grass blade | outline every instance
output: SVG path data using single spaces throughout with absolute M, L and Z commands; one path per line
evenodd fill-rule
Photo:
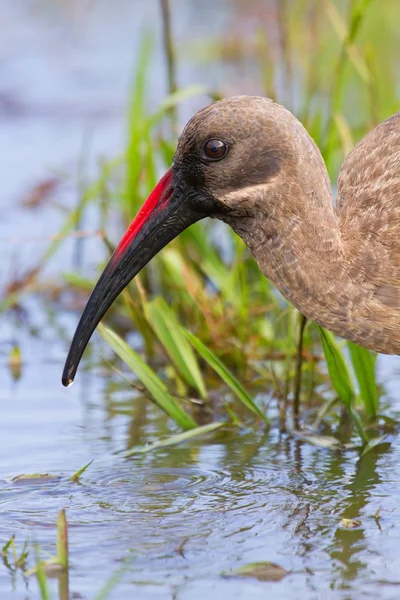
M 232 373 L 227 368 L 216 356 L 212 351 L 201 342 L 198 338 L 181 326 L 179 326 L 195 349 L 209 365 L 221 378 L 230 388 L 246 407 L 266 422 L 269 423 L 268 419 L 262 412 Z
M 67 523 L 65 509 L 62 509 L 58 515 L 57 526 L 57 562 L 64 570 L 68 569 L 69 562 L 68 531 L 68 525 Z
M 127 159 L 126 184 L 125 195 L 125 211 L 127 215 L 131 216 L 135 211 L 140 203 L 136 193 L 142 165 L 142 148 L 143 134 L 147 125 L 146 104 L 146 95 L 147 79 L 151 54 L 153 43 L 150 35 L 147 31 L 142 37 L 136 69 L 135 76 L 132 85 L 130 99 L 128 109 L 128 138 L 126 155 Z
M 355 396 L 355 392 L 346 362 L 341 350 L 333 334 L 320 327 L 320 334 L 328 369 L 329 375 L 334 389 L 344 404 L 349 408 Z
M 354 44 L 359 25 L 359 20 L 355 14 L 351 16 L 351 21 L 348 26 L 342 18 L 336 5 L 329 0 L 324 0 L 324 4 L 326 11 L 328 17 L 336 34 L 343 45 L 350 61 L 363 80 L 367 83 L 370 81 L 371 76 L 367 65 L 362 55 Z M 367 10 L 365 10 L 360 14 L 365 14 Z
M 364 447 L 360 455 L 360 459 L 376 447 L 384 443 L 388 436 L 389 435 L 385 434 L 384 435 L 371 439 Z
M 182 253 L 184 247 L 190 248 L 194 256 L 198 256 L 198 267 L 206 278 L 212 281 L 213 285 L 220 291 L 224 291 L 231 274 L 231 269 L 223 261 L 213 246 L 201 223 L 198 223 L 183 232 L 178 240 Z M 236 293 L 230 295 L 229 300 L 234 307 L 240 307 L 240 298 Z
M 50 600 L 50 596 L 48 591 L 46 574 L 42 563 L 40 559 L 38 546 L 35 543 L 34 547 L 34 551 L 36 564 L 36 575 L 39 588 L 40 592 L 40 596 L 41 600 Z
M 182 443 L 190 440 L 196 437 L 210 433 L 226 425 L 226 422 L 219 422 L 215 423 L 210 423 L 179 434 L 173 435 L 163 440 L 144 446 L 132 449 L 124 456 L 130 456 L 136 454 L 145 453 L 162 448 Z
M 1 555 L 6 558 L 8 549 L 11 547 L 14 541 L 15 537 L 15 535 L 14 535 L 10 537 L 10 538 L 1 549 L 0 554 Z
M 353 421 L 357 431 L 364 443 L 368 442 L 368 437 L 364 430 L 358 414 L 353 410 L 352 403 L 355 393 L 348 368 L 344 357 L 340 348 L 333 334 L 324 329 L 319 326 L 320 335 L 329 374 L 333 388 L 339 397 L 346 406 Z
M 158 298 L 146 304 L 145 309 L 148 319 L 171 359 L 187 383 L 192 387 L 197 390 L 201 398 L 205 398 L 207 394 L 203 378 L 200 371 L 196 358 L 191 346 L 182 332 L 177 325 L 176 319 L 162 298 Z
M 80 478 L 80 477 L 93 462 L 94 459 L 93 459 L 88 463 L 86 464 L 73 474 L 70 479 L 74 482 L 78 482 Z
M 366 411 L 369 416 L 376 416 L 378 412 L 378 393 L 376 384 L 375 369 L 375 357 L 370 351 L 351 342 L 347 342 L 354 370 L 359 386 L 360 392 L 360 396 Z
M 119 583 L 128 568 L 128 564 L 122 564 L 124 565 L 114 573 L 110 577 L 101 588 L 94 598 L 94 600 L 109 600 L 111 593 L 114 589 Z
M 191 85 L 186 88 L 170 94 L 162 100 L 157 111 L 149 119 L 149 127 L 152 127 L 158 123 L 171 109 L 176 107 L 179 104 L 195 96 L 207 95 L 207 88 L 201 85 Z
M 151 394 L 156 404 L 169 416 L 173 419 L 178 426 L 185 430 L 189 430 L 195 428 L 196 424 L 192 418 L 179 406 L 168 392 L 167 388 L 161 380 L 150 368 L 135 351 L 128 346 L 124 340 L 111 330 L 100 324 L 99 331 L 103 338 L 111 347 L 114 351 L 132 370 Z

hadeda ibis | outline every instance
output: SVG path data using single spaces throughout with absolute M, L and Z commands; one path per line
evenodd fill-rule
M 173 163 L 149 197 L 121 240 L 94 289 L 78 324 L 66 362 L 62 380 L 64 386 L 72 383 L 83 352 L 100 319 L 123 289 L 161 249 L 187 227 L 205 217 L 217 218 L 227 223 L 244 240 L 264 274 L 303 315 L 342 337 L 381 353 L 400 354 L 400 112 L 373 129 L 348 155 L 339 173 L 337 203 L 333 203 L 331 185 L 320 151 L 301 123 L 284 107 L 264 97 L 240 96 L 223 99 L 201 110 L 188 122 L 179 140 Z

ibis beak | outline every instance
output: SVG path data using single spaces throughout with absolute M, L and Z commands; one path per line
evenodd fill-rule
M 89 299 L 77 326 L 63 371 L 62 382 L 65 387 L 72 384 L 79 365 L 80 360 L 94 330 L 110 306 L 125 287 L 157 253 L 180 233 L 203 216 L 191 208 L 185 197 L 173 188 L 173 166 L 163 176 L 128 229 L 117 247 L 99 279 Z

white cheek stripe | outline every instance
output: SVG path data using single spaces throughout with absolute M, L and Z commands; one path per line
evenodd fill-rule
M 276 178 L 272 178 L 268 183 L 264 183 L 256 184 L 235 190 L 234 190 L 223 195 L 220 199 L 220 201 L 229 206 L 235 206 L 249 200 L 253 204 L 255 199 L 257 199 L 266 194 L 270 189 Z

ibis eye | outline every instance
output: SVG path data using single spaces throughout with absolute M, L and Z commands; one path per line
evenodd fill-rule
M 204 154 L 207 159 L 214 161 L 222 159 L 226 154 L 228 150 L 227 145 L 223 141 L 216 139 L 211 139 L 206 142 L 204 146 Z

